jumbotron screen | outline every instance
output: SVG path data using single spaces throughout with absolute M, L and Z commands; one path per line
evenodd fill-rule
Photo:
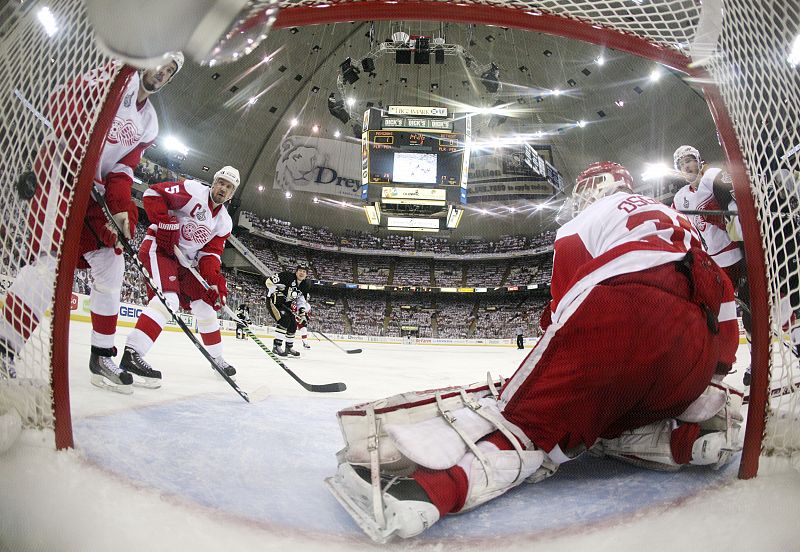
M 412 184 L 436 187 L 461 185 L 462 169 L 465 136 L 461 133 L 424 131 L 415 132 L 404 130 L 369 130 L 368 135 L 368 184 Z

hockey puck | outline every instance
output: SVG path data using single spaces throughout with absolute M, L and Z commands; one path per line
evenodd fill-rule
M 26 171 L 19 175 L 16 184 L 17 191 L 20 198 L 26 200 L 30 200 L 34 197 L 37 187 L 37 181 L 33 171 Z

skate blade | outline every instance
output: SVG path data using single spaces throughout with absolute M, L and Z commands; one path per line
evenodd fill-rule
M 384 544 L 391 540 L 394 535 L 394 530 L 383 527 L 377 523 L 370 513 L 371 509 L 371 504 L 363 504 L 347 493 L 347 489 L 342 485 L 337 476 L 332 476 L 325 479 L 325 483 L 329 490 L 355 522 L 370 539 L 377 543 Z M 365 507 L 369 508 L 369 511 L 364 510 Z
M 122 394 L 129 395 L 133 393 L 132 385 L 119 385 L 111 382 L 101 375 L 97 374 L 91 374 L 91 382 L 94 386 Z
M 133 379 L 133 386 L 151 389 L 156 389 L 161 387 L 161 378 L 150 378 L 136 375 L 130 371 Z

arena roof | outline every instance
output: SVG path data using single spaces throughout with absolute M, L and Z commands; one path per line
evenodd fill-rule
M 429 65 L 398 65 L 392 55 L 375 58 L 374 77 L 361 70 L 360 79 L 344 91 L 356 100 L 355 112 L 367 105 L 442 105 L 458 110 L 464 106 L 488 107 L 499 100 L 511 110 L 504 124 L 487 126 L 489 114 L 475 118 L 474 137 L 488 142 L 524 134 L 532 144 L 552 145 L 554 165 L 569 183 L 592 161 L 611 160 L 627 165 L 644 190 L 652 190 L 659 180 L 641 181 L 648 163 L 672 164 L 672 153 L 679 144 L 695 144 L 709 161 L 723 159 L 712 119 L 701 92 L 682 76 L 649 61 L 591 44 L 538 33 L 496 27 L 422 22 L 354 22 L 275 30 L 249 55 L 232 64 L 204 67 L 188 62 L 177 79 L 154 99 L 161 120 L 160 141 L 151 155 L 156 160 L 167 154 L 162 140 L 177 136 L 190 150 L 180 162 L 180 172 L 210 179 L 216 169 L 229 163 L 240 169 L 243 183 L 237 195 L 238 204 L 255 213 L 339 231 L 350 228 L 369 231 L 363 212 L 312 202 L 314 194 L 297 192 L 290 199 L 273 187 L 280 146 L 285 137 L 295 135 L 355 141 L 352 124 L 360 122 L 357 117 L 345 125 L 328 112 L 328 96 L 342 91 L 336 86 L 341 63 L 349 57 L 356 63 L 394 33 L 438 37 L 466 49 L 476 65 L 497 64 L 503 89 L 491 95 L 460 56 L 448 56 L 443 64 L 436 64 L 432 54 Z M 542 226 L 553 226 L 554 208 L 534 209 L 532 200 L 472 205 L 453 238 L 471 235 L 536 234 Z M 657 81 L 650 79 L 655 70 L 660 77 Z

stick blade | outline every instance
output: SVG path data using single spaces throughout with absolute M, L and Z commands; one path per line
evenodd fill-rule
M 362 349 L 358 348 L 359 349 L 355 349 L 347 350 L 346 352 L 349 354 L 357 354 L 362 352 Z
M 347 388 L 346 384 L 342 382 L 335 382 L 337 383 L 323 384 L 313 384 L 309 385 L 308 390 L 315 392 L 341 392 L 346 390 Z

